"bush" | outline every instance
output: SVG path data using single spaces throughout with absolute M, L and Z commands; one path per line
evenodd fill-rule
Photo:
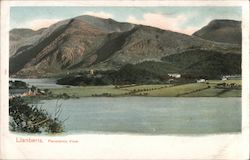
M 12 131 L 22 132 L 35 133 L 45 132 L 52 133 L 58 133 L 63 132 L 63 127 L 62 123 L 58 118 L 59 114 L 54 114 L 57 116 L 53 117 L 48 114 L 45 110 L 33 105 L 31 106 L 30 106 L 26 103 L 25 103 L 23 99 L 19 97 L 15 97 L 17 98 L 10 99 L 9 102 L 9 113 L 10 119 L 9 123 L 11 132 Z
M 28 84 L 22 81 L 17 80 L 15 81 L 9 81 L 9 88 L 12 89 L 27 89 L 28 88 Z

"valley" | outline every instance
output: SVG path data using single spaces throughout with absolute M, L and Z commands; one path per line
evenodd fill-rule
M 185 97 L 241 97 L 241 83 L 239 88 L 218 88 L 217 84 L 231 84 L 230 79 L 226 81 L 220 81 L 226 76 L 236 76 L 237 83 L 241 81 L 241 22 L 230 20 L 213 20 L 205 26 L 191 35 L 184 34 L 147 26 L 121 22 L 110 19 L 105 19 L 84 15 L 61 21 L 49 27 L 34 31 L 30 29 L 14 29 L 10 31 L 10 77 L 15 78 L 50 78 L 55 79 L 57 85 L 66 87 L 49 88 L 53 94 L 58 96 L 63 93 L 69 96 L 80 97 L 99 96 L 157 96 L 176 97 L 180 96 Z M 209 83 L 214 80 L 218 83 Z M 205 81 L 201 83 L 196 83 L 199 81 Z
M 220 89 L 216 88 L 217 84 L 223 83 L 223 81 L 217 81 L 216 83 L 212 81 L 208 81 L 207 83 L 193 83 L 178 85 L 135 85 L 123 87 L 111 86 L 91 86 L 72 88 L 57 88 L 51 89 L 52 93 L 55 94 L 65 93 L 70 96 L 83 97 L 91 97 L 100 96 L 109 97 L 132 96 L 138 96 L 161 97 L 241 97 L 241 89 Z M 236 82 L 241 86 L 241 80 Z M 231 82 L 229 81 L 225 83 L 231 84 Z
M 142 77 L 137 77 L 138 83 L 148 83 L 148 81 L 142 81 L 147 77 L 152 80 L 151 85 L 155 81 L 159 81 L 160 77 L 165 77 L 169 74 L 177 73 L 186 76 L 192 77 L 193 80 L 201 78 L 210 79 L 219 79 L 225 75 L 230 75 L 241 74 L 241 42 L 239 38 L 241 31 L 241 22 L 237 21 L 223 20 L 215 20 L 192 35 L 188 35 L 158 28 L 121 22 L 110 19 L 105 19 L 84 15 L 61 21 L 49 27 L 36 31 L 28 29 L 14 29 L 10 31 L 10 77 L 23 78 L 50 78 L 52 77 L 63 78 L 69 75 L 76 75 L 94 70 L 96 72 L 113 72 L 112 75 L 106 76 L 107 79 L 115 79 L 112 77 L 119 77 L 114 81 L 119 81 L 122 83 L 127 83 L 126 77 L 142 74 Z M 220 35 L 220 39 L 213 39 L 215 33 Z M 230 39 L 227 43 L 226 39 Z M 132 73 L 128 73 L 130 69 Z
M 57 133 L 105 133 L 154 134 L 158 135 L 165 134 L 211 134 L 241 132 L 241 124 L 242 62 L 241 33 L 241 21 L 215 19 L 193 33 L 189 35 L 172 31 L 144 25 L 116 21 L 110 18 L 106 19 L 87 15 L 83 15 L 56 22 L 48 27 L 35 30 L 24 28 L 17 28 L 10 30 L 9 35 L 10 42 L 9 51 L 9 102 L 12 115 L 10 130 L 20 132 L 44 133 L 44 127 L 46 132 Z M 34 120 L 39 114 L 45 117 L 34 130 Z M 47 123 L 48 119 L 51 124 Z

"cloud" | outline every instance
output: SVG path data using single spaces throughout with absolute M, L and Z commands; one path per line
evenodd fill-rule
M 29 28 L 34 30 L 38 30 L 42 28 L 49 27 L 51 25 L 56 23 L 62 19 L 36 19 L 38 20 L 33 20 L 28 22 L 21 27 L 24 28 Z
M 46 19 L 39 19 L 33 20 L 20 24 L 21 23 L 17 24 L 19 23 L 14 23 L 13 28 L 29 28 L 33 30 L 40 30 L 38 29 L 49 27 L 49 26 L 58 22 L 66 18 L 58 19 L 52 19 L 48 18 Z M 109 18 L 113 18 L 113 15 L 109 13 L 103 12 L 96 12 L 88 11 L 90 12 L 86 12 L 82 14 L 94 16 L 107 19 Z
M 160 28 L 166 30 L 170 30 L 172 31 L 184 33 L 190 35 L 199 29 L 200 29 L 200 26 L 194 27 L 189 25 L 185 25 L 186 23 L 187 22 L 191 20 L 190 15 L 185 15 L 181 14 L 173 16 L 166 15 L 159 13 L 145 13 L 142 18 L 137 18 L 132 15 L 128 17 L 126 21 L 130 23 L 139 24 L 155 27 Z M 61 19 L 51 19 L 47 18 L 49 19 L 38 19 L 26 22 L 20 26 L 21 24 L 16 25 L 15 29 L 16 28 L 29 28 L 35 30 L 37 30 L 43 28 L 48 27 L 53 24 L 57 23 L 57 22 L 63 20 Z M 109 13 L 105 12 L 95 12 L 89 11 L 82 14 L 94 16 L 107 19 L 108 18 L 112 18 L 113 20 L 115 16 Z
M 178 29 L 177 31 L 188 35 L 192 35 L 192 34 L 200 29 L 200 27 L 187 27 L 183 29 Z
M 184 15 L 168 16 L 158 13 L 147 13 L 145 14 L 144 14 L 142 19 L 135 18 L 134 16 L 129 16 L 127 20 L 128 22 L 132 23 L 145 25 L 160 28 L 166 30 L 170 30 L 172 31 L 179 32 L 187 34 L 191 34 L 199 28 L 193 27 L 183 27 L 183 26 L 188 19 L 188 17 Z
M 115 17 L 112 15 L 112 14 L 104 12 L 96 12 L 88 11 L 90 12 L 86 12 L 83 14 L 88 15 L 98 17 L 106 19 Z

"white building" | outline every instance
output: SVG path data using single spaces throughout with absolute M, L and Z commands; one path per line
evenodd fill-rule
M 195 82 L 199 83 L 205 83 L 207 81 L 204 79 L 200 79 Z
M 90 75 L 94 75 L 94 70 L 92 69 L 88 72 L 90 72 Z
M 169 73 L 168 76 L 175 78 L 181 78 L 181 74 L 175 73 Z
M 242 79 L 241 75 L 224 75 L 223 77 L 222 75 L 222 80 L 241 80 Z

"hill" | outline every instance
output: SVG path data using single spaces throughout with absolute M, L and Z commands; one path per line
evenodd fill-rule
M 49 27 L 39 31 L 25 30 L 12 30 L 10 36 L 10 42 L 19 41 L 19 48 L 12 49 L 10 60 L 10 75 L 20 77 L 34 77 L 64 75 L 69 73 L 93 70 L 120 70 L 125 65 L 130 64 L 139 69 L 146 68 L 150 74 L 154 72 L 153 67 L 147 67 L 152 65 L 159 69 L 156 73 L 160 75 L 176 71 L 180 72 L 184 67 L 187 71 L 197 69 L 194 67 L 186 66 L 186 58 L 181 58 L 173 63 L 168 62 L 168 58 L 179 55 L 189 54 L 189 51 L 201 51 L 205 55 L 218 56 L 223 55 L 222 57 L 233 54 L 241 58 L 241 47 L 236 44 L 221 43 L 205 40 L 196 36 L 191 36 L 179 33 L 152 27 L 118 22 L 111 19 L 105 19 L 89 16 L 81 16 L 66 20 L 61 21 Z M 20 34 L 25 34 L 19 40 Z M 205 71 L 208 65 L 203 67 Z M 231 66 L 224 66 L 229 68 Z M 226 59 L 230 61 L 234 60 Z M 231 72 L 233 69 L 229 69 Z
M 200 37 L 204 39 L 213 41 L 226 43 L 237 44 L 241 44 L 242 39 L 241 23 L 240 21 L 228 20 L 213 20 L 207 25 L 196 32 L 192 35 Z

